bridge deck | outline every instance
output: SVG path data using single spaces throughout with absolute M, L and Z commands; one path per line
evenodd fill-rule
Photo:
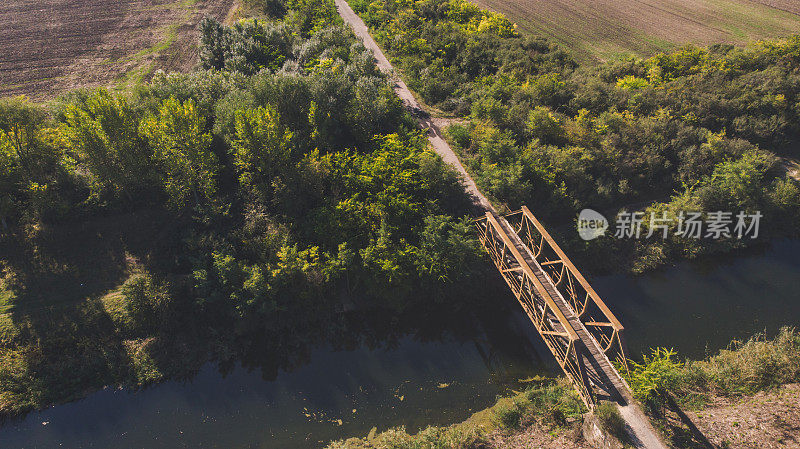
M 502 217 L 498 217 L 498 222 L 531 270 L 544 287 L 547 293 L 562 313 L 587 350 L 581 353 L 582 361 L 591 384 L 593 396 L 598 399 L 624 403 L 629 402 L 631 397 L 627 386 L 602 350 L 556 287 L 553 281 L 544 271 L 531 252 L 508 222 Z

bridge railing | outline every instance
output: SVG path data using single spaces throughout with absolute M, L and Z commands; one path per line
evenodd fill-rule
M 583 361 L 586 348 L 575 331 L 542 284 L 534 274 L 522 255 L 498 221 L 491 213 L 487 212 L 485 216 L 476 221 L 480 241 L 486 249 L 490 257 L 518 300 L 566 375 L 570 378 L 587 407 L 593 408 L 595 402 Z
M 547 231 L 526 206 L 505 217 L 523 241 L 531 250 L 535 259 L 579 318 L 586 328 L 599 344 L 604 353 L 610 358 L 615 357 L 627 372 L 627 351 L 623 336 L 623 326 Z

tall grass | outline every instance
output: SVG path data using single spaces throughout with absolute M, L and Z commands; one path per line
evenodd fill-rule
M 668 391 L 674 393 L 684 401 L 701 396 L 736 396 L 749 395 L 789 383 L 800 382 L 800 334 L 795 329 L 784 327 L 771 339 L 759 333 L 746 341 L 735 341 L 726 349 L 701 361 L 678 362 L 675 351 L 662 348 L 654 349 L 650 356 L 645 356 L 642 363 L 631 362 L 631 368 L 627 380 L 636 398 L 645 403 L 661 402 L 661 393 Z
M 597 418 L 600 425 L 604 430 L 621 441 L 627 441 L 628 439 L 625 429 L 626 424 L 618 409 L 613 403 L 607 402 L 601 402 L 595 409 L 594 413 Z
M 787 383 L 800 382 L 800 334 L 794 328 L 782 328 L 773 339 L 767 339 L 764 334 L 759 334 L 744 342 L 735 340 L 729 348 L 703 361 L 689 362 L 686 367 L 683 387 L 703 390 L 727 396 L 750 395 L 763 390 L 767 390 Z

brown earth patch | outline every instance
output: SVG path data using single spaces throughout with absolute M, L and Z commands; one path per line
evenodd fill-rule
M 226 17 L 235 0 L 7 0 L 0 3 L 0 22 L 4 27 L 0 42 L 0 96 L 25 94 L 37 99 L 47 99 L 70 89 L 118 84 L 147 77 L 156 69 L 181 71 L 193 68 L 197 59 L 197 25 L 204 16 L 212 16 L 221 20 Z
M 573 429 L 553 431 L 549 431 L 544 427 L 533 425 L 521 431 L 510 434 L 497 433 L 490 436 L 490 440 L 489 448 L 494 449 L 538 449 L 542 448 L 553 449 L 593 449 L 582 438 L 578 425 Z
M 800 384 L 790 384 L 771 392 L 762 392 L 750 397 L 739 400 L 717 399 L 701 411 L 688 414 L 716 448 L 771 449 L 800 448 Z

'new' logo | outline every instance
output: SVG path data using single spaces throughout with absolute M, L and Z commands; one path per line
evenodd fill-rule
M 602 214 L 591 209 L 583 209 L 578 216 L 577 227 L 579 235 L 581 238 L 587 241 L 592 240 L 605 234 L 609 226 L 608 221 Z

